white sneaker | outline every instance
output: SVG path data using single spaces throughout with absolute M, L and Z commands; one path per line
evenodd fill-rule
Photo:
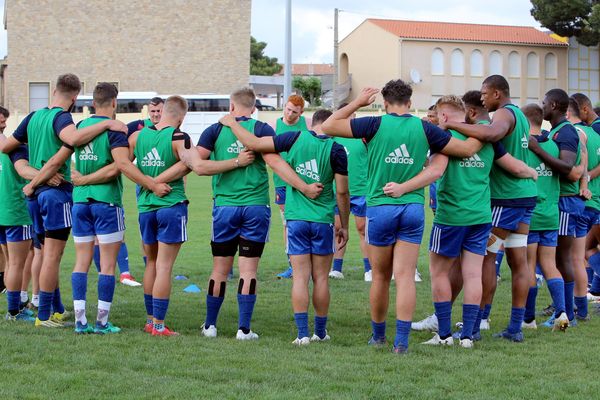
M 454 343 L 452 336 L 449 336 L 449 337 L 445 339 L 441 339 L 439 335 L 439 334 L 436 333 L 433 337 L 433 338 L 421 344 L 432 345 L 452 346 Z
M 528 323 L 524 321 L 523 321 L 521 326 L 523 330 L 524 329 L 537 329 L 537 325 L 535 319 L 534 320 Z
M 418 283 L 418 282 L 422 282 L 422 278 L 421 275 L 418 270 L 415 270 L 415 272 L 414 281 Z
M 473 340 L 468 338 L 463 338 L 465 339 L 460 339 L 459 343 L 461 347 L 469 349 L 473 347 Z
M 238 340 L 255 340 L 259 339 L 259 335 L 250 330 L 247 334 L 245 333 L 240 329 L 237 331 L 236 338 Z M 216 328 L 214 328 L 215 332 L 215 337 L 216 335 Z M 210 326 L 213 327 L 215 326 Z
M 201 334 L 206 337 L 209 338 L 216 338 L 217 336 L 217 330 L 216 326 L 212 325 L 211 325 L 207 327 L 206 328 L 204 323 L 201 328 Z
M 310 344 L 310 340 L 309 337 L 304 337 L 302 338 L 297 338 L 291 343 L 294 345 L 301 346 L 305 346 Z
M 435 313 L 420 321 L 411 323 L 411 330 L 422 331 L 430 331 L 434 332 L 438 331 L 438 319 Z
M 344 276 L 342 272 L 340 271 L 331 270 L 329 274 L 329 277 L 335 279 L 344 279 Z
M 489 318 L 487 319 L 482 319 L 480 325 L 480 330 L 490 330 L 490 320 Z
M 322 338 L 315 334 L 313 334 L 313 335 L 310 339 L 311 342 L 319 342 L 328 341 L 331 339 L 326 330 L 326 333 L 324 337 Z
M 544 282 L 544 276 L 541 274 L 536 274 L 536 285 L 538 288 L 543 286 Z
M 589 303 L 590 302 L 595 302 L 600 301 L 600 296 L 597 296 L 592 294 L 588 292 L 586 296 Z
M 565 312 L 563 312 L 556 318 L 555 318 L 554 322 L 553 331 L 557 330 L 566 331 L 566 330 L 570 325 L 568 318 Z
M 372 271 L 370 270 L 364 273 L 364 281 L 367 282 L 372 282 Z

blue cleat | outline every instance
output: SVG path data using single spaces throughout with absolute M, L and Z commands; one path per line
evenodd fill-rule
M 400 355 L 404 355 L 408 353 L 408 348 L 402 345 L 397 345 L 399 346 L 394 346 L 392 349 L 392 353 L 395 354 Z
M 513 342 L 517 342 L 519 343 L 524 341 L 524 339 L 522 331 L 521 331 L 514 333 L 509 333 L 508 330 L 505 330 L 501 332 L 493 335 L 493 337 L 498 338 L 502 338 Z
M 76 321 L 76 325 L 74 331 L 77 334 L 90 334 L 94 333 L 94 328 L 90 326 L 86 323 L 85 325 L 78 321 Z
M 22 308 L 24 309 L 20 310 L 20 314 L 23 314 L 32 317 L 36 316 L 35 315 L 34 311 L 28 308 Z
M 377 348 L 385 346 L 387 343 L 386 337 L 384 337 L 376 339 L 374 338 L 376 337 L 372 336 L 371 337 L 368 342 L 369 347 L 370 346 L 377 347 Z
M 8 321 L 19 321 L 23 322 L 34 323 L 35 322 L 35 318 L 26 314 L 19 312 L 18 314 L 14 316 L 9 313 L 6 314 L 5 319 Z
M 458 340 L 460 340 L 462 335 L 462 330 L 458 330 L 452 334 L 453 339 Z M 481 333 L 479 332 L 475 332 L 477 333 L 473 333 L 471 340 L 476 341 L 481 341 Z
M 278 279 L 291 279 L 293 274 L 293 271 L 291 265 L 288 269 L 283 272 L 276 275 Z

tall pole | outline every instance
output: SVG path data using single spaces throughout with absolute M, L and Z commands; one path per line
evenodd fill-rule
M 338 107 L 337 100 L 336 92 L 338 84 L 339 78 L 338 45 L 338 20 L 339 12 L 338 8 L 335 8 L 334 13 L 334 49 L 333 56 L 334 60 L 333 64 L 334 68 L 333 84 L 332 91 L 333 95 L 332 96 L 332 106 L 334 110 Z
M 292 86 L 291 67 L 292 65 L 291 56 L 291 0 L 286 0 L 286 17 L 285 40 L 285 56 L 284 79 L 284 96 L 283 103 L 284 105 L 288 98 L 291 94 Z

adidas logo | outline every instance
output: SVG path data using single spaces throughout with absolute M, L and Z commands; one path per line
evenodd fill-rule
M 238 154 L 242 152 L 244 148 L 243 144 L 238 140 L 235 140 L 237 141 L 233 143 L 227 148 L 227 152 L 230 153 Z
M 165 162 L 161 160 L 161 159 L 155 147 L 142 159 L 141 164 L 143 166 L 150 167 L 154 166 L 163 167 L 165 166 Z
M 523 136 L 521 139 L 521 144 L 522 148 L 527 149 L 528 147 L 528 140 L 526 136 Z
M 459 166 L 462 167 L 470 167 L 483 168 L 485 167 L 485 163 L 481 160 L 477 153 L 473 155 L 474 156 L 468 158 L 464 158 L 459 162 Z
M 304 162 L 297 166 L 295 170 L 298 174 L 306 176 L 316 181 L 320 181 L 320 177 L 317 166 L 316 159 L 309 160 L 311 161 Z
M 392 152 L 385 158 L 385 162 L 391 164 L 414 164 L 414 159 L 410 157 L 410 155 L 405 144 L 403 144 L 398 148 L 397 148 Z
M 536 172 L 537 172 L 538 176 L 544 176 L 549 177 L 553 176 L 553 172 L 552 169 L 546 167 L 545 163 L 541 163 L 538 167 L 535 168 Z
M 92 143 L 88 143 L 80 152 L 79 156 L 79 160 L 84 161 L 96 161 L 98 160 L 98 156 L 94 154 L 93 148 L 93 144 Z

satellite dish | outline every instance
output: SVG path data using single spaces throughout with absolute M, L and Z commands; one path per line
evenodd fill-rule
M 415 69 L 411 69 L 410 71 L 410 75 L 411 81 L 415 84 L 417 84 L 421 82 L 422 81 L 421 76 L 418 70 Z

